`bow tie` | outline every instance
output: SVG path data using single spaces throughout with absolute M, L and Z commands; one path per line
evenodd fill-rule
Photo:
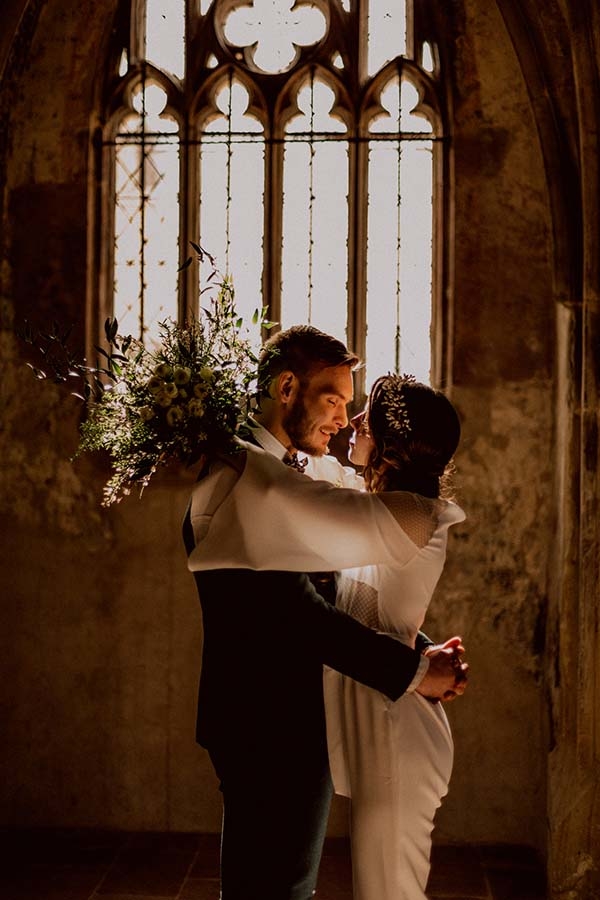
M 303 473 L 308 463 L 308 458 L 304 457 L 300 459 L 297 452 L 291 453 L 288 451 L 283 458 L 283 462 L 287 465 Z

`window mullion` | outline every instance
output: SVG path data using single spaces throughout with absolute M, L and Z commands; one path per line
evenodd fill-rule
M 431 383 L 434 387 L 445 389 L 451 386 L 452 372 L 453 323 L 451 312 L 454 306 L 449 295 L 453 278 L 450 269 L 453 257 L 452 224 L 453 220 L 449 200 L 450 192 L 444 189 L 450 182 L 450 156 L 444 141 L 435 141 L 433 147 L 433 186 L 432 269 L 431 328 L 432 341 L 431 350 Z
M 272 321 L 281 322 L 282 260 L 283 232 L 283 169 L 284 147 L 281 133 L 273 127 L 273 118 L 270 114 L 269 134 L 267 138 L 265 152 L 265 202 L 263 290 L 264 294 L 264 305 L 268 307 L 268 318 Z
M 414 6 L 415 0 L 405 0 L 406 28 L 406 56 L 410 59 L 416 59 L 415 53 L 417 44 L 416 33 L 416 19 Z M 416 1 L 418 5 L 419 0 Z
M 103 345 L 104 337 L 104 329 L 103 324 L 107 318 L 114 315 L 113 299 L 114 295 L 115 249 L 114 235 L 115 229 L 115 191 L 116 175 L 114 163 L 114 149 L 112 143 L 106 143 L 103 147 L 101 153 L 101 160 L 102 172 L 108 172 L 108 178 L 100 178 L 99 192 L 100 196 L 101 209 L 106 215 L 105 221 L 101 222 L 102 234 L 110 236 L 105 242 L 106 250 L 103 256 L 104 264 L 99 282 L 99 295 L 98 299 L 99 315 L 86 346 L 89 359 L 95 356 L 94 345 Z
M 140 160 L 140 197 L 141 201 L 140 212 L 140 251 L 139 306 L 139 339 L 144 341 L 144 326 L 146 317 L 145 300 L 146 302 L 145 281 L 146 255 L 146 230 L 145 225 L 147 209 L 146 176 L 146 162 L 147 150 L 146 127 L 147 123 L 146 110 L 146 65 L 142 62 L 142 87 L 141 92 L 142 102 L 141 125 Z
M 130 65 L 139 65 L 144 59 L 145 40 L 146 24 L 146 4 L 145 0 L 132 0 L 131 6 L 129 60 Z
M 180 238 L 179 246 L 180 260 L 184 261 L 191 255 L 190 240 L 197 242 L 199 233 L 199 214 L 198 205 L 195 201 L 199 191 L 198 178 L 198 146 L 196 142 L 190 142 L 189 137 L 192 127 L 186 119 L 183 138 L 180 148 Z M 180 271 L 178 304 L 180 321 L 185 321 L 195 314 L 198 308 L 198 284 L 196 266 L 187 266 Z
M 349 229 L 348 316 L 348 345 L 364 360 L 366 352 L 366 336 L 368 324 L 366 320 L 368 213 L 368 142 L 360 139 L 350 142 L 349 178 L 350 196 L 349 209 L 350 225 Z M 365 392 L 365 372 L 364 367 L 355 372 L 355 391 L 359 402 Z M 359 126 L 359 135 L 363 129 Z

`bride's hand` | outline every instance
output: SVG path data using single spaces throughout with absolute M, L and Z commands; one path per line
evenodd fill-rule
M 468 664 L 462 662 L 461 658 L 465 651 L 461 638 L 457 636 L 448 640 L 442 644 L 430 646 L 424 651 L 424 655 L 428 657 L 430 662 L 429 670 L 415 690 L 430 699 L 448 701 L 463 693 L 466 688 L 468 668 Z

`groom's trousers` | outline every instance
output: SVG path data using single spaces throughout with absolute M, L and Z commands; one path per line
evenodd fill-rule
M 311 900 L 316 887 L 318 870 L 325 836 L 332 793 L 332 786 L 327 759 L 310 767 L 295 764 L 290 760 L 234 760 L 230 763 L 214 754 L 210 755 L 220 781 L 223 798 L 223 820 L 221 854 L 221 900 Z

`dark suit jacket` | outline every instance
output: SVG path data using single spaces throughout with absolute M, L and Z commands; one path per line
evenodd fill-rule
M 412 681 L 420 654 L 391 637 L 378 634 L 327 602 L 316 592 L 307 575 L 282 571 L 219 570 L 194 573 L 203 613 L 204 638 L 196 739 L 213 754 L 275 762 L 284 758 L 293 768 L 293 760 L 301 760 L 303 768 L 322 767 L 327 754 L 321 668 L 325 664 L 396 699 Z M 184 523 L 184 538 L 188 556 L 195 544 L 188 511 Z

